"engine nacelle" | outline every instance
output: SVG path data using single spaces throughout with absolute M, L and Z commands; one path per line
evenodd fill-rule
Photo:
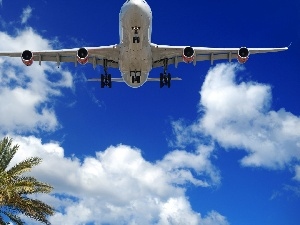
M 33 63 L 33 53 L 31 51 L 27 50 L 23 51 L 23 52 L 21 56 L 22 62 L 27 66 L 31 66 Z
M 88 61 L 88 52 L 86 48 L 80 48 L 77 52 L 77 61 L 81 64 L 83 65 L 87 63 Z
M 183 53 L 182 58 L 183 56 L 183 61 L 186 63 L 190 63 L 194 61 L 195 56 L 195 52 L 193 48 L 191 47 L 187 47 L 183 49 Z
M 245 47 L 241 47 L 238 52 L 238 56 L 237 58 L 239 63 L 244 64 L 249 58 L 250 53 L 248 49 Z

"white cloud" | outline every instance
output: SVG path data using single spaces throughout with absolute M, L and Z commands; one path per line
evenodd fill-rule
M 298 181 L 300 181 L 300 165 L 296 165 L 298 166 L 295 166 L 295 174 L 294 179 Z
M 218 185 L 220 182 L 220 176 L 219 172 L 212 164 L 210 160 L 212 153 L 214 149 L 212 146 L 207 146 L 199 145 L 197 151 L 193 153 L 181 150 L 176 150 L 171 152 L 164 156 L 163 160 L 157 163 L 165 170 L 169 171 L 173 176 L 172 180 L 178 184 L 186 181 L 181 179 L 185 178 L 190 177 L 189 181 L 195 185 L 204 186 L 210 186 L 210 184 Z M 180 170 L 183 168 L 190 168 L 194 170 L 198 174 L 205 174 L 209 180 L 204 181 L 195 179 L 192 174 L 190 170 Z
M 28 7 L 24 8 L 21 16 L 21 22 L 22 24 L 26 23 L 31 16 L 32 12 L 32 8 L 30 6 L 26 6 Z
M 300 118 L 282 109 L 278 111 L 270 110 L 271 100 L 271 88 L 267 85 L 251 82 L 236 82 L 236 74 L 243 69 L 237 64 L 218 64 L 209 71 L 200 92 L 201 96 L 200 107 L 202 111 L 200 119 L 196 122 L 189 126 L 185 126 L 177 122 L 174 129 L 179 137 L 177 138 L 178 142 L 188 136 L 192 139 L 200 139 L 203 134 L 207 135 L 226 148 L 236 148 L 245 150 L 248 154 L 241 160 L 242 165 L 247 166 L 257 166 L 275 169 L 280 169 L 300 159 Z M 179 132 L 183 130 L 186 132 Z
M 66 69 L 57 69 L 53 63 L 44 63 L 40 67 L 37 62 L 28 68 L 22 63 L 20 58 L 11 58 L 1 57 L 0 66 L 0 103 L 3 107 L 0 110 L 0 132 L 19 132 L 34 131 L 38 129 L 49 131 L 56 129 L 59 124 L 52 106 L 50 97 L 59 96 L 62 88 L 72 88 L 72 76 Z M 21 52 L 26 49 L 36 50 L 51 49 L 50 41 L 43 38 L 30 28 L 18 32 L 17 36 L 11 36 L 4 32 L 0 32 L 0 51 L 14 51 Z M 51 81 L 49 81 L 48 77 L 51 77 Z
M 236 74 L 239 69 L 236 64 L 221 64 L 210 70 L 204 83 L 201 92 L 201 104 L 204 109 L 204 115 L 199 124 L 204 131 L 215 139 L 225 147 L 242 148 L 248 152 L 248 155 L 242 159 L 242 164 L 249 166 L 262 166 L 275 169 L 282 168 L 294 159 L 300 160 L 300 118 L 282 109 L 276 112 L 271 110 L 269 106 L 271 102 L 271 90 L 269 86 L 251 82 L 238 84 L 235 80 Z
M 203 217 L 193 210 L 185 194 L 185 184 L 192 183 L 199 186 L 214 185 L 214 179 L 204 172 L 207 167 L 213 170 L 207 161 L 208 149 L 203 149 L 194 154 L 181 151 L 170 152 L 161 160 L 155 163 L 148 162 L 143 158 L 139 149 L 123 145 L 109 147 L 104 151 L 98 151 L 94 157 L 87 157 L 82 161 L 74 157 L 70 158 L 64 157 L 64 151 L 57 142 L 41 144 L 41 140 L 34 137 L 25 137 L 17 136 L 13 139 L 20 144 L 20 149 L 13 160 L 12 164 L 31 156 L 39 156 L 43 158 L 43 162 L 30 173 L 41 180 L 51 183 L 55 187 L 53 196 L 43 195 L 39 197 L 53 205 L 59 210 L 50 220 L 54 224 L 84 224 L 88 223 L 103 224 L 184 224 L 223 225 L 227 224 L 226 218 L 216 212 L 212 212 Z M 193 170 L 200 174 L 194 175 L 189 170 Z
M 209 212 L 207 216 L 200 222 L 200 224 L 205 225 L 213 225 L 218 224 L 227 225 L 229 224 L 224 216 L 220 215 L 219 213 L 215 211 L 210 211 L 212 212 Z

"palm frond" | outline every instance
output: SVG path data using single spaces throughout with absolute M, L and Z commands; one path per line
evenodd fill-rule
M 41 158 L 33 157 L 27 159 L 13 166 L 11 169 L 7 170 L 9 164 L 20 146 L 16 145 L 12 146 L 12 139 L 4 138 L 0 143 L 0 225 L 7 224 L 4 220 L 8 219 L 18 225 L 24 224 L 18 215 L 22 214 L 35 220 L 48 225 L 49 223 L 46 216 L 53 215 L 55 211 L 54 208 L 46 204 L 39 200 L 28 198 L 28 195 L 39 193 L 50 193 L 53 188 L 52 186 L 46 183 L 38 181 L 36 178 L 29 176 L 22 176 L 25 172 L 29 172 L 32 168 L 41 162 Z
M 47 221 L 47 216 L 52 215 L 53 215 L 55 211 L 54 208 L 46 204 L 39 200 L 27 198 L 25 197 L 19 200 L 17 206 L 13 205 L 9 206 L 13 209 L 20 210 L 21 213 L 37 221 L 41 222 L 45 224 L 50 224 L 48 220 Z
M 1 215 L 1 209 L 0 212 L 0 225 L 6 225 L 6 223 L 3 219 Z
M 42 182 L 39 181 L 32 177 L 21 177 L 14 181 L 14 185 L 15 191 L 16 191 L 20 194 L 25 194 L 44 193 L 49 193 L 52 191 L 53 187 L 49 184 Z
M 12 177 L 20 175 L 26 172 L 28 172 L 35 166 L 39 164 L 42 160 L 41 158 L 37 157 L 31 157 L 17 164 L 7 171 L 8 176 L 10 176 Z
M 3 214 L 5 214 L 10 220 L 18 225 L 22 225 L 26 224 L 21 220 L 21 218 L 11 213 L 7 212 L 4 211 Z
M 19 147 L 19 145 L 15 145 L 12 147 L 11 148 L 12 143 L 12 139 L 7 137 L 0 141 L 0 172 L 5 171 L 7 167 L 17 151 Z

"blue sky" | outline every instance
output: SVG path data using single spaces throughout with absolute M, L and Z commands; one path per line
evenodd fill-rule
M 148 1 L 153 14 L 152 42 L 159 44 L 214 47 L 284 47 L 293 42 L 289 50 L 284 52 L 252 55 L 245 65 L 220 61 L 211 66 L 209 62 L 197 63 L 196 68 L 192 65 L 180 64 L 177 69 L 170 65 L 168 71 L 184 80 L 171 82 L 173 87 L 160 89 L 158 83 L 150 82 L 137 89 L 133 89 L 122 83 L 114 83 L 112 89 L 101 89 L 99 83 L 87 83 L 86 78 L 98 77 L 102 71 L 101 66 L 94 69 L 89 65 L 76 67 L 71 64 L 64 64 L 58 69 L 54 63 L 43 63 L 41 67 L 36 63 L 30 67 L 25 67 L 19 59 L 0 58 L 0 102 L 3 107 L 0 111 L 0 131 L 2 136 L 9 135 L 22 147 L 14 162 L 33 155 L 43 157 L 43 163 L 32 172 L 38 178 L 55 186 L 52 196 L 41 195 L 37 197 L 55 206 L 59 211 L 49 220 L 54 224 L 193 224 L 216 225 L 222 224 L 266 225 L 299 224 L 300 190 L 300 123 L 298 51 L 300 46 L 300 3 L 296 1 L 196 1 Z M 70 48 L 116 44 L 119 40 L 118 19 L 120 9 L 124 1 L 119 0 L 107 1 L 72 2 L 27 0 L 18 3 L 2 0 L 0 11 L 0 51 L 14 51 Z M 149 77 L 158 77 L 162 69 L 153 69 Z M 120 77 L 120 72 L 115 69 L 109 69 L 114 77 Z

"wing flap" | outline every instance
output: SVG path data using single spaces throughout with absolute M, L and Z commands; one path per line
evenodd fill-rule
M 77 59 L 77 55 L 69 55 L 71 56 L 62 55 L 58 53 L 57 55 L 50 55 L 40 54 L 36 55 L 36 53 L 33 58 L 34 60 L 35 61 L 40 63 L 40 65 L 42 61 L 51 62 L 55 62 L 59 64 L 59 63 L 64 62 L 70 62 L 75 64 L 76 65 L 78 64 Z M 89 55 L 87 64 L 93 64 L 94 68 L 95 67 L 98 65 L 103 65 L 103 58 L 99 58 L 95 56 L 90 56 Z M 107 66 L 111 68 L 118 68 L 118 62 L 112 61 L 113 60 L 108 60 L 107 62 Z

